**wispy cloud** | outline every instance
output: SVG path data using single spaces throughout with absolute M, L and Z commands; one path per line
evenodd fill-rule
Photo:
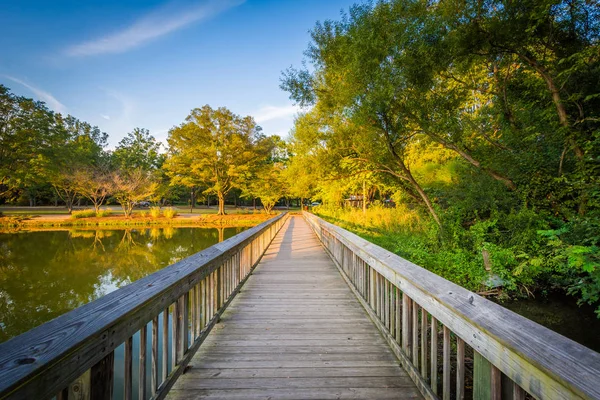
M 177 7 L 173 4 L 166 5 L 142 17 L 123 30 L 111 33 L 103 37 L 70 46 L 65 51 L 66 55 L 76 57 L 115 53 L 122 53 L 199 21 L 207 19 L 245 2 L 245 0 L 209 0 L 200 2 L 195 2 L 193 6 Z
M 30 90 L 39 100 L 43 101 L 52 109 L 57 112 L 62 113 L 67 113 L 67 107 L 59 101 L 50 93 L 29 84 L 20 79 L 7 75 L 1 75 L 6 78 Z
M 106 120 L 110 120 L 110 116 L 109 115 L 101 114 L 100 115 L 101 117 Z
M 263 107 L 253 114 L 256 122 L 261 123 L 268 121 L 284 118 L 290 117 L 294 115 L 300 111 L 300 108 L 297 106 L 290 105 L 288 106 L 267 106 Z

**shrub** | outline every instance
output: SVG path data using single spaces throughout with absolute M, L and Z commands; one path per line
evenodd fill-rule
M 172 207 L 168 207 L 164 209 L 163 214 L 166 218 L 170 219 L 174 218 L 178 214 L 177 210 Z
M 100 210 L 96 213 L 96 217 L 104 217 L 109 216 L 112 212 L 112 210 L 108 209 L 102 209 L 104 210 Z
M 140 216 L 144 218 L 148 216 L 149 214 L 149 212 L 147 211 L 141 211 L 140 214 Z
M 73 211 L 70 217 L 76 219 L 94 217 L 96 216 L 96 213 L 94 209 L 85 209 L 87 210 Z
M 159 218 L 160 216 L 161 211 L 159 207 L 151 207 L 150 210 L 150 214 L 152 218 Z

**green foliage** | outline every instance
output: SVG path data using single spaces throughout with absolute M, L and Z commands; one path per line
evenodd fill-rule
M 71 217 L 71 218 L 76 219 L 86 218 L 95 217 L 97 212 L 93 209 L 85 209 L 87 210 L 74 211 L 72 212 Z
M 289 165 L 313 178 L 298 180 L 303 192 L 322 200 L 327 207 L 317 207 L 316 212 L 345 225 L 406 258 L 472 290 L 486 291 L 490 274 L 510 295 L 558 288 L 578 297 L 582 303 L 598 304 L 600 299 L 598 262 L 600 207 L 600 124 L 600 9 L 586 1 L 526 0 L 515 2 L 441 2 L 433 5 L 417 0 L 390 0 L 354 6 L 339 20 L 316 24 L 305 60 L 308 65 L 299 70 L 289 69 L 283 74 L 281 87 L 289 92 L 292 101 L 313 107 L 296 120 L 292 140 L 293 157 Z M 340 208 L 363 196 L 372 205 L 366 213 Z M 375 197 L 384 203 L 392 197 L 401 213 L 374 208 Z M 365 172 L 376 196 L 356 185 Z
M 203 108 L 195 108 L 181 125 L 170 130 L 168 140 L 170 148 L 170 156 L 165 165 L 165 169 L 175 184 L 181 184 L 189 187 L 202 186 L 206 187 L 205 194 L 216 194 L 219 201 L 219 214 L 224 214 L 225 196 L 234 188 L 241 188 L 252 174 L 253 170 L 269 157 L 273 146 L 272 140 L 264 136 L 252 117 L 240 117 L 224 107 L 213 109 L 206 104 Z
M 168 207 L 163 210 L 163 216 L 168 219 L 172 219 L 178 215 L 178 213 L 176 209 L 172 207 Z

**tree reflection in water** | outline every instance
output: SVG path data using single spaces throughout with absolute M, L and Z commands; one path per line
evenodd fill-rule
M 247 228 L 175 228 L 170 226 L 119 230 L 76 230 L 0 233 L 0 343 L 86 303 L 94 300 L 121 287 L 243 231 Z

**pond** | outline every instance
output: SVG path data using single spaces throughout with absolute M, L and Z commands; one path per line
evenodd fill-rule
M 14 233 L 0 233 L 0 343 L 7 340 L 141 278 L 245 230 L 247 228 L 203 228 L 153 227 L 133 229 L 31 231 L 22 231 Z

